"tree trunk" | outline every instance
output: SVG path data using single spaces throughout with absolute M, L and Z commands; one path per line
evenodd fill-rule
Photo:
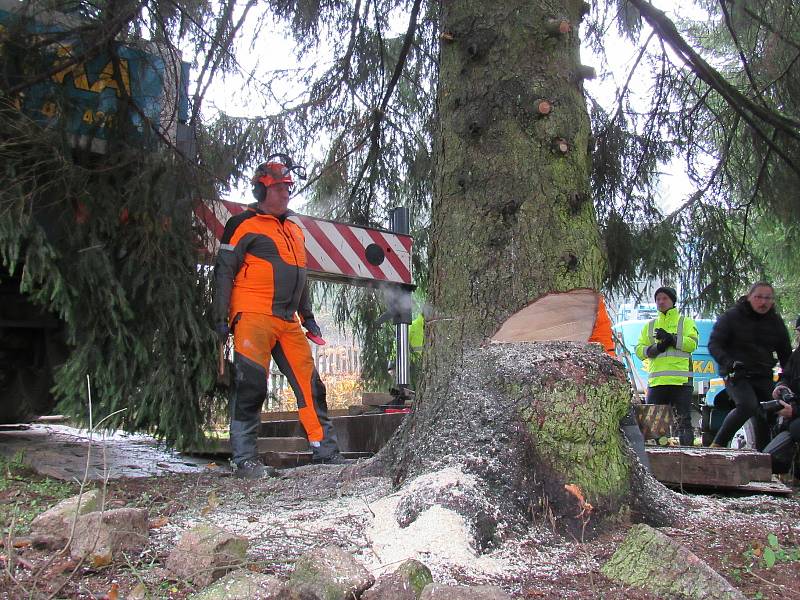
M 500 486 L 504 495 L 518 499 L 517 512 L 536 506 L 571 518 L 573 531 L 587 515 L 576 517 L 577 496 L 567 503 L 564 485 L 573 484 L 596 509 L 594 515 L 616 513 L 623 505 L 639 503 L 629 496 L 633 477 L 639 477 L 638 491 L 655 489 L 621 451 L 619 420 L 627 411 L 631 392 L 609 356 L 587 359 L 580 344 L 554 347 L 528 344 L 493 346 L 475 352 L 513 314 L 545 293 L 580 288 L 598 289 L 603 278 L 604 259 L 589 192 L 590 156 L 590 125 L 583 95 L 577 30 L 582 1 L 553 2 L 528 0 L 484 1 L 442 2 L 436 194 L 434 199 L 431 261 L 432 317 L 427 320 L 423 381 L 415 411 L 375 464 L 392 465 L 398 481 L 456 461 L 475 472 L 469 452 L 484 453 L 474 439 L 489 436 L 490 425 L 475 426 L 474 421 L 510 416 L 514 422 L 498 424 L 497 434 L 513 448 L 512 455 L 502 451 L 498 457 L 522 466 L 514 474 L 514 489 Z M 546 351 L 558 352 L 558 365 L 547 371 Z M 490 387 L 468 392 L 463 381 Z M 498 378 L 485 370 L 486 364 L 506 374 Z M 512 373 L 514 363 L 521 369 L 517 376 Z M 485 439 L 488 448 L 497 440 Z
M 589 190 L 590 156 L 588 150 L 590 127 L 580 80 L 576 74 L 580 65 L 577 26 L 581 1 L 547 2 L 525 0 L 491 1 L 443 2 L 442 23 L 443 40 L 441 46 L 438 102 L 440 125 L 437 148 L 437 187 L 434 202 L 431 253 L 431 302 L 436 315 L 427 322 L 426 375 L 423 387 L 427 398 L 446 395 L 450 369 L 460 356 L 459 348 L 473 347 L 492 335 L 509 316 L 544 293 L 582 287 L 598 289 L 602 280 L 604 263 Z M 563 17 L 574 25 L 570 33 L 553 35 L 546 31 L 548 18 Z M 545 116 L 538 111 L 543 99 L 553 107 Z M 566 154 L 557 147 L 557 139 L 566 142 Z

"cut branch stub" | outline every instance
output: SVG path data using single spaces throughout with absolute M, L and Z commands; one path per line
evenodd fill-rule
M 449 31 L 445 31 L 440 34 L 440 39 L 445 42 L 451 42 L 455 41 L 455 35 L 451 32 Z
M 596 71 L 593 66 L 583 65 L 578 65 L 575 72 L 576 80 L 580 81 L 588 79 L 594 79 L 596 76 Z
M 570 32 L 572 28 L 571 23 L 566 19 L 559 19 L 551 18 L 544 21 L 544 27 L 547 34 L 553 37 L 564 35 Z
M 568 153 L 570 149 L 570 144 L 564 139 L 559 137 L 553 139 L 552 144 L 553 151 L 558 153 L 564 155 Z
M 580 192 L 573 192 L 567 195 L 568 203 L 568 207 L 571 215 L 574 216 L 578 214 L 588 199 L 587 194 Z
M 569 272 L 573 272 L 577 270 L 579 262 L 578 257 L 574 253 L 570 252 L 565 252 L 561 255 L 561 259 L 565 266 L 566 270 Z
M 552 106 L 551 102 L 545 99 L 540 99 L 536 101 L 536 108 L 539 116 L 544 116 L 549 115 L 552 110 Z

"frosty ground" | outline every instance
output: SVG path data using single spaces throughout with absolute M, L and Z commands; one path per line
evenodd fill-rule
M 186 598 L 196 591 L 188 582 L 171 579 L 163 564 L 182 533 L 198 523 L 209 522 L 249 539 L 248 568 L 284 578 L 290 575 L 295 559 L 311 548 L 334 544 L 352 553 L 377 576 L 412 556 L 427 564 L 437 582 L 466 584 L 489 583 L 500 585 L 515 598 L 653 598 L 657 596 L 610 581 L 598 571 L 624 537 L 628 524 L 625 519 L 591 540 L 567 539 L 553 532 L 550 522 L 534 518 L 526 535 L 509 538 L 501 546 L 479 555 L 474 551 L 469 530 L 457 513 L 435 504 L 404 529 L 397 524 L 394 508 L 402 495 L 423 493 L 426 487 L 447 485 L 453 494 L 470 493 L 471 476 L 451 467 L 426 475 L 397 490 L 388 478 L 356 476 L 353 467 L 310 466 L 284 470 L 280 478 L 255 481 L 237 480 L 222 466 L 209 465 L 192 473 L 171 473 L 159 477 L 127 478 L 95 483 L 107 489 L 107 507 L 133 506 L 149 509 L 151 538 L 144 553 L 104 567 L 86 566 L 25 544 L 25 508 L 30 514 L 32 501 L 42 509 L 57 501 L 52 487 L 35 487 L 47 479 L 6 462 L 0 492 L 4 521 L 4 572 L 0 584 L 2 598 L 99 598 L 118 585 L 119 597 Z M 662 530 L 698 555 L 751 598 L 800 598 L 800 501 L 795 497 L 682 495 L 680 500 L 687 508 L 685 520 Z M 770 533 L 777 538 L 780 550 L 775 564 L 768 564 L 762 556 Z M 78 490 L 75 482 L 58 491 L 59 497 Z M 14 569 L 7 569 L 12 554 Z

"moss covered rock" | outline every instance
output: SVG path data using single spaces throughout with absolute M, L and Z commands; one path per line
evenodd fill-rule
M 280 591 L 281 583 L 277 578 L 260 573 L 253 572 L 245 569 L 240 569 L 226 575 L 201 592 L 190 596 L 188 600 L 239 600 L 243 599 L 254 600 L 265 600 L 273 598 Z
M 360 595 L 374 583 L 374 578 L 363 565 L 354 559 L 352 555 L 335 546 L 330 546 L 310 551 L 299 558 L 296 563 L 294 572 L 284 586 L 288 589 L 311 592 L 323 600 L 349 600 Z
M 427 566 L 416 560 L 411 559 L 405 561 L 393 572 L 379 578 L 373 587 L 367 590 L 361 600 L 418 600 L 424 588 L 433 581 L 432 575 Z
M 185 533 L 167 559 L 167 569 L 179 578 L 191 581 L 198 586 L 203 587 L 224 576 L 227 572 L 244 564 L 249 543 L 247 539 L 227 532 L 210 524 L 200 524 Z
M 640 524 L 632 527 L 622 544 L 602 568 L 603 574 L 610 578 L 632 586 L 643 588 L 665 598 L 674 598 L 704 600 L 745 600 L 745 596 L 723 578 L 696 555 L 661 532 L 644 524 Z

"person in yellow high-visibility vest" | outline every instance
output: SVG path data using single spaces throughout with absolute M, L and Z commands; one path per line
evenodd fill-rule
M 410 376 L 412 388 L 417 389 L 420 382 L 424 341 L 424 317 L 421 312 L 412 322 L 409 327 L 408 335 L 410 355 Z
M 423 314 L 419 314 L 412 322 L 409 327 L 409 333 L 408 331 L 410 349 L 412 356 L 417 355 L 417 357 L 421 356 L 424 342 L 424 319 Z
M 636 354 L 644 363 L 649 374 L 648 383 L 647 404 L 672 405 L 677 415 L 678 434 L 681 445 L 693 445 L 694 437 L 691 420 L 692 376 L 692 352 L 697 348 L 699 336 L 694 322 L 691 318 L 680 314 L 675 306 L 677 299 L 677 294 L 674 288 L 664 286 L 655 291 L 655 300 L 659 315 L 643 327 L 636 348 Z

